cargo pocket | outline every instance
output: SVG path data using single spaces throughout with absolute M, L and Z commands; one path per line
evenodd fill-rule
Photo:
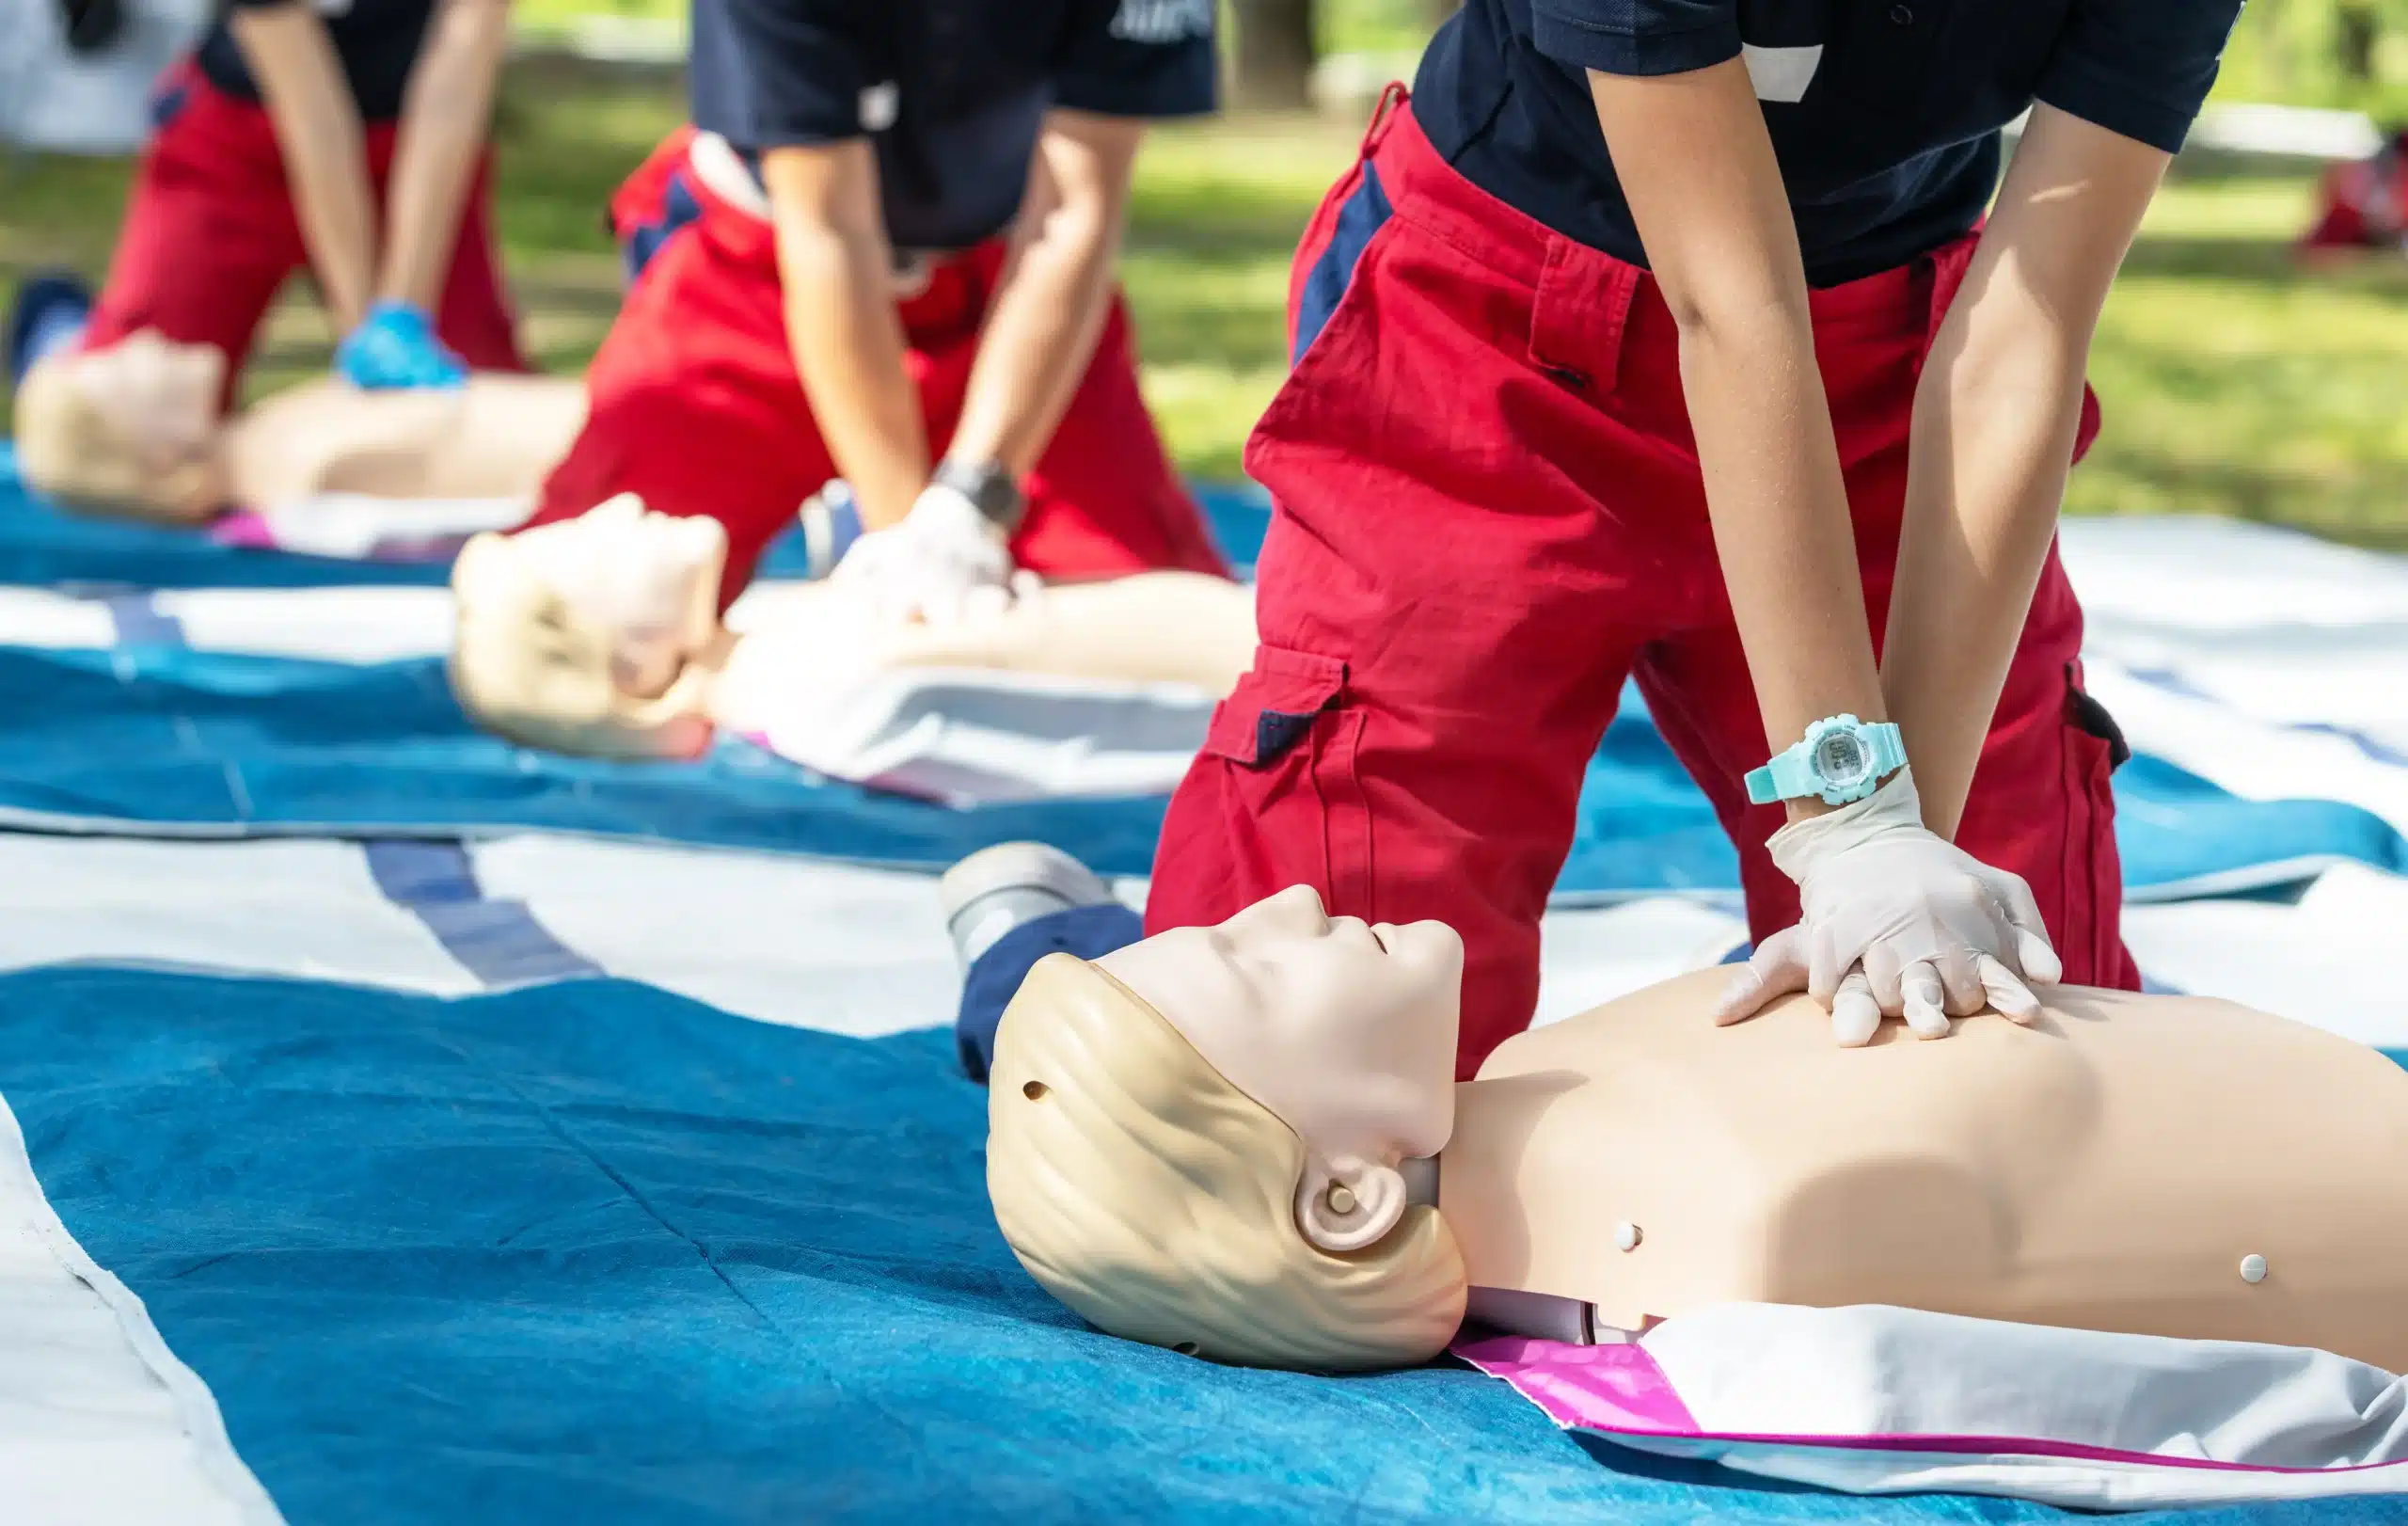
M 1288 874 L 1309 876 L 1330 911 L 1372 919 L 1372 840 L 1369 809 L 1359 782 L 1358 760 L 1366 714 L 1347 701 L 1345 664 L 1335 659 L 1265 644 L 1258 647 L 1252 668 L 1215 710 L 1203 751 L 1235 766 L 1237 786 L 1275 862 Z

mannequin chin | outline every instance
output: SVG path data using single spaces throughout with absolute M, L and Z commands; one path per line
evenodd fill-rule
M 1961 1021 L 1951 1043 L 1900 1041 L 1894 1024 L 1863 1051 L 1830 1046 L 1826 1015 L 1801 996 L 1733 1028 L 1711 1023 L 1722 971 L 1700 971 L 1506 1042 L 1469 1083 L 1448 1086 L 1461 956 L 1443 928 L 1364 929 L 1297 887 L 1213 928 L 1170 931 L 1088 963 L 1057 953 L 1039 962 L 1004 1016 L 990 1075 L 990 1192 L 1005 1236 L 1038 1281 L 1102 1329 L 1232 1362 L 1300 1368 L 1411 1364 L 1446 1344 L 1474 1287 L 1585 1304 L 1600 1326 L 1630 1330 L 1714 1303 L 1890 1304 L 2020 1323 L 2321 1348 L 2398 1372 L 2408 1361 L 2408 1071 L 2350 1041 L 2219 1001 L 2053 987 L 2032 1027 L 1986 1013 Z M 1435 1207 L 1390 1198 L 1387 1181 L 1416 1156 L 1436 1156 Z M 2242 1277 L 2243 1257 L 2261 1257 L 2273 1275 Z
M 36 363 L 17 390 L 15 411 L 19 461 L 25 479 L 37 491 L 72 510 L 177 524 L 198 523 L 225 506 L 230 481 L 216 409 L 225 361 L 214 347 L 175 343 L 148 329 L 103 349 L 52 355 Z

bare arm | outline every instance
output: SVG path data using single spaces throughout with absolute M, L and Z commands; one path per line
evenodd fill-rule
M 762 173 L 771 205 L 788 338 L 813 412 L 839 472 L 852 488 L 867 531 L 900 524 L 927 481 L 930 465 L 924 422 L 905 366 L 905 341 L 893 292 L 893 256 L 884 231 L 873 148 L 865 138 L 831 144 L 770 149 L 762 154 Z
M 279 149 L 310 262 L 337 333 L 347 333 L 358 324 L 369 303 L 376 241 L 376 215 L 366 169 L 362 124 L 325 24 L 310 8 L 296 1 L 286 5 L 234 9 L 230 26 L 261 90 Z
M 506 42 L 509 0 L 444 0 L 432 19 L 404 96 L 386 207 L 386 231 L 372 293 L 378 300 L 405 302 L 426 312 L 435 309 L 451 263 L 465 199 L 486 136 L 498 72 Z
M 1142 121 L 1057 109 L 1047 119 L 1032 164 L 1030 193 L 1014 235 L 1011 255 L 987 322 L 950 454 L 965 462 L 1000 461 L 1016 476 L 1026 474 L 1039 458 L 1089 363 L 1106 314 L 1137 149 L 1144 133 Z
M 1867 721 L 1884 719 L 1850 517 L 1830 416 L 1815 356 L 1802 256 L 1769 136 L 1744 64 L 1736 60 L 1690 72 L 1644 78 L 1590 73 L 1593 103 L 1654 273 L 1679 327 L 1682 374 L 1719 560 L 1771 752 L 1790 745 L 1816 720 L 1846 711 Z M 1822 812 L 1820 801 L 1790 802 L 1792 817 Z
M 1964 286 L 1938 335 L 1916 396 L 1905 520 L 1883 660 L 1882 684 L 1914 762 L 1926 826 L 1952 836 L 2055 527 L 2077 431 L 2090 344 L 2106 294 L 2170 157 L 2163 152 L 2043 104 L 2036 108 Z

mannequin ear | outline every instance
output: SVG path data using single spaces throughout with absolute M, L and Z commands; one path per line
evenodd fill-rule
M 1409 1201 L 1406 1184 L 1396 1168 L 1349 1157 L 1334 1163 L 1308 1154 L 1298 1192 L 1295 1214 L 1307 1240 L 1323 1250 L 1343 1253 L 1364 1249 L 1379 1242 L 1399 1223 Z

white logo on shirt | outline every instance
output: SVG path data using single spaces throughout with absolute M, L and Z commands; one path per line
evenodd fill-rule
M 1824 50 L 1823 44 L 1772 48 L 1743 42 L 1743 58 L 1759 101 L 1792 103 L 1801 101 L 1816 74 Z
M 1212 0 L 1121 0 L 1109 28 L 1110 35 L 1121 40 L 1151 44 L 1174 43 L 1191 38 L 1211 36 L 1214 13 Z
M 863 130 L 871 133 L 884 132 L 894 125 L 899 114 L 899 86 L 897 82 L 888 81 L 863 88 L 859 95 L 859 119 Z

